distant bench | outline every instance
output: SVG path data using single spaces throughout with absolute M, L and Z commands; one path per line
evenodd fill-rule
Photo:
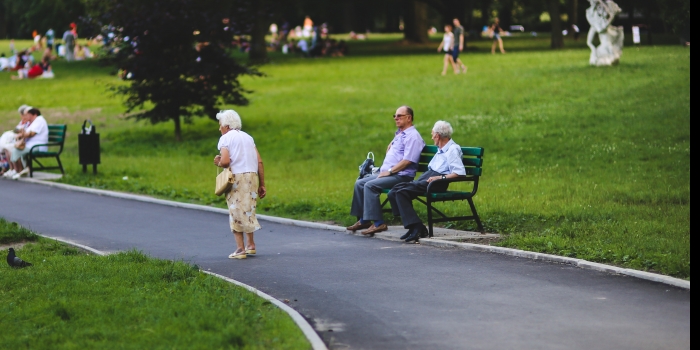
M 34 145 L 30 150 L 27 156 L 28 162 L 28 166 L 30 170 L 30 177 L 33 177 L 33 172 L 39 170 L 47 170 L 60 169 L 61 173 L 65 175 L 60 159 L 60 155 L 62 152 L 66 136 L 67 126 L 66 124 L 48 124 L 49 136 L 48 143 Z M 39 160 L 39 158 L 55 158 L 58 164 L 57 166 L 44 166 Z M 47 152 L 39 151 L 39 147 L 42 147 L 47 145 L 49 148 Z M 34 166 L 33 163 L 35 163 L 39 166 Z
M 483 233 L 484 229 L 475 207 L 473 198 L 478 189 L 479 179 L 482 173 L 482 169 L 484 149 L 480 147 L 461 147 L 463 154 L 462 161 L 465 166 L 466 173 L 466 177 L 461 177 L 449 179 L 442 179 L 431 182 L 428 186 L 427 192 L 415 199 L 427 206 L 429 234 L 429 238 L 433 236 L 433 224 L 439 222 L 458 221 L 475 220 L 478 226 L 478 230 Z M 435 202 L 456 201 L 462 201 L 467 200 L 473 214 L 470 216 L 463 216 L 449 217 L 433 206 Z M 445 183 L 466 182 L 473 182 L 472 190 L 467 192 L 463 191 L 452 191 L 448 190 L 443 192 L 436 191 L 431 188 L 434 183 Z M 438 150 L 437 146 L 425 146 L 421 153 L 418 168 L 418 172 L 424 172 L 428 170 L 428 165 Z M 388 202 L 388 197 L 382 204 L 383 209 Z M 382 193 L 387 194 L 391 189 L 384 189 Z M 382 212 L 391 212 L 391 209 L 386 208 Z M 435 219 L 434 214 L 440 215 Z

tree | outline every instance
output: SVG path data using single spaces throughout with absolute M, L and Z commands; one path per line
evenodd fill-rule
M 248 103 L 238 79 L 240 75 L 260 75 L 256 70 L 239 64 L 231 55 L 232 32 L 249 30 L 249 24 L 241 19 L 249 17 L 243 8 L 235 9 L 223 2 L 215 0 L 88 0 L 88 7 L 94 18 L 115 28 L 118 35 L 106 60 L 127 74 L 128 83 L 110 87 L 115 93 L 125 96 L 125 104 L 128 112 L 139 108 L 145 112 L 136 114 L 133 118 L 149 120 L 152 124 L 173 120 L 176 140 L 181 141 L 181 121 L 190 122 L 194 116 L 207 115 L 214 120 L 217 107 L 225 104 L 244 105 Z
M 6 36 L 17 38 L 22 37 L 29 39 L 33 30 L 37 30 L 42 34 L 46 32 L 49 28 L 53 28 L 57 33 L 61 33 L 66 30 L 71 22 L 78 22 L 80 16 L 85 15 L 85 8 L 82 0 L 0 0 L 0 26 L 5 27 L 0 29 L 0 37 L 4 38 Z
M 561 23 L 560 6 L 561 4 L 559 0 L 548 0 L 549 4 L 549 11 L 551 23 L 551 49 L 559 49 L 564 47 L 564 43 L 562 30 L 563 30 Z
M 265 37 L 268 31 L 269 25 L 272 22 L 269 20 L 271 11 L 270 1 L 264 0 L 252 1 L 252 7 L 250 11 L 252 18 L 251 38 L 249 56 L 252 63 L 263 63 L 268 61 L 267 48 Z
M 416 0 L 404 0 L 404 39 L 409 42 L 418 43 L 429 43 L 428 33 L 427 16 L 428 6 L 425 2 Z

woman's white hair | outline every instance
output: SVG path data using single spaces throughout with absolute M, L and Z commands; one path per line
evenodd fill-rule
M 442 138 L 451 138 L 453 133 L 453 129 L 450 123 L 440 120 L 435 123 L 432 129 L 432 131 L 436 133 Z
M 33 107 L 23 104 L 18 109 L 19 114 L 22 115 L 28 110 L 33 108 Z
M 220 112 L 216 115 L 216 119 L 219 120 L 222 126 L 227 126 L 231 129 L 236 130 L 240 130 L 242 126 L 241 118 L 238 113 L 233 110 L 225 110 Z

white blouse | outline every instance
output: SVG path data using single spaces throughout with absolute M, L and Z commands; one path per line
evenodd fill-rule
M 255 143 L 252 137 L 243 131 L 231 130 L 222 136 L 221 137 L 217 147 L 220 151 L 223 148 L 228 149 L 231 158 L 230 169 L 233 174 L 238 174 L 252 172 L 257 173 L 258 167 L 258 161 Z

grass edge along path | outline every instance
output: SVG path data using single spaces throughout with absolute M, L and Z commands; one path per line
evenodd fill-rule
M 275 305 L 240 287 L 200 271 L 198 267 L 181 261 L 170 261 L 151 258 L 135 250 L 104 256 L 93 255 L 50 239 L 44 238 L 17 224 L 0 218 L 0 244 L 23 243 L 22 247 L 16 250 L 19 257 L 35 265 L 24 269 L 13 269 L 4 262 L 0 268 L 0 314 L 4 315 L 0 322 L 0 342 L 3 348 L 97 348 L 114 347 L 139 349 L 148 348 L 190 348 L 307 349 L 311 347 L 304 335 L 289 316 Z

